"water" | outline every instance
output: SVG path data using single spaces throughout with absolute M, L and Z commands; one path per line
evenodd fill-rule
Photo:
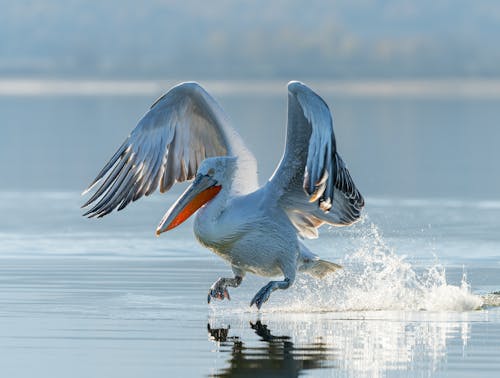
M 122 212 L 97 221 L 81 218 L 79 192 L 117 146 L 151 99 L 146 96 L 71 96 L 0 97 L 2 133 L 0 154 L 4 179 L 0 185 L 0 361 L 2 376 L 22 377 L 155 376 L 471 376 L 496 377 L 500 367 L 500 295 L 490 294 L 500 290 L 500 201 L 498 197 L 498 175 L 494 175 L 498 151 L 492 147 L 497 132 L 491 126 L 499 114 L 496 99 L 444 99 L 439 107 L 430 100 L 353 98 L 336 100 L 337 129 L 342 151 L 368 200 L 364 220 L 352 227 L 340 229 L 323 228 L 320 239 L 306 242 L 321 257 L 343 264 L 345 270 L 321 283 L 302 275 L 291 289 L 274 293 L 260 312 L 248 306 L 252 296 L 267 280 L 249 275 L 239 288 L 230 290 L 232 300 L 206 305 L 207 288 L 221 275 L 231 274 L 224 262 L 197 244 L 192 236 L 191 221 L 159 238 L 154 237 L 155 226 L 181 189 L 144 199 Z M 262 162 L 261 177 L 271 173 L 280 152 L 259 136 L 266 118 L 281 125 L 286 101 L 273 93 L 265 99 L 239 95 L 222 97 L 233 119 L 242 120 L 243 133 Z M 268 131 L 281 144 L 283 129 Z M 468 151 L 467 158 L 455 159 L 455 150 Z M 422 126 L 422 112 L 435 122 Z M 454 126 L 441 122 L 446 119 L 463 120 Z M 262 111 L 245 110 L 248 101 Z M 475 120 L 473 127 L 462 119 Z M 395 121 L 406 119 L 402 126 Z
M 294 376 L 301 374 L 316 376 L 454 375 L 464 377 L 477 370 L 484 376 L 495 376 L 500 366 L 500 307 L 492 306 L 499 297 L 485 295 L 500 288 L 500 267 L 495 256 L 500 245 L 500 207 L 498 203 L 473 206 L 465 202 L 436 207 L 440 201 L 411 201 L 396 203 L 376 198 L 368 201 L 367 220 L 348 229 L 323 231 L 320 239 L 308 243 L 320 256 L 344 264 L 344 272 L 319 283 L 305 276 L 299 278 L 293 288 L 285 292 L 275 292 L 260 313 L 248 307 L 249 300 L 266 280 L 249 275 L 240 288 L 230 290 L 233 300 L 208 306 L 205 298 L 209 287 L 219 275 L 229 274 L 229 269 L 221 260 L 196 244 L 191 235 L 190 223 L 158 238 L 153 237 L 155 226 L 163 207 L 175 199 L 172 195 L 153 197 L 117 216 L 95 222 L 79 217 L 80 194 L 73 192 L 15 193 L 3 192 L 0 196 L 1 225 L 0 268 L 0 350 L 2 370 L 6 376 L 168 376 L 224 376 L 248 374 Z M 383 218 L 398 214 L 414 214 L 403 228 Z M 438 214 L 449 220 L 443 225 L 436 216 L 434 225 L 429 228 L 429 215 Z M 478 220 L 472 228 L 464 222 L 473 214 Z M 470 255 L 471 250 L 488 252 L 484 256 Z

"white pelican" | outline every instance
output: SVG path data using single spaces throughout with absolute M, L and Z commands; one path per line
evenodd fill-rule
M 102 217 L 117 208 L 121 210 L 132 201 L 151 194 L 158 188 L 164 193 L 176 182 L 193 180 L 191 184 L 167 212 L 156 229 L 157 236 L 179 225 L 198 210 L 194 224 L 194 233 L 198 241 L 228 262 L 234 274 L 233 278 L 220 278 L 209 288 L 208 299 L 230 299 L 227 287 L 238 287 L 247 272 L 263 276 L 283 276 L 282 280 L 271 281 L 257 292 L 250 304 L 260 309 L 275 289 L 287 289 L 294 281 L 298 270 L 319 278 L 340 268 L 337 264 L 322 260 L 308 249 L 299 238 L 317 238 L 319 227 L 325 223 L 336 226 L 349 225 L 359 219 L 364 202 L 336 148 L 332 116 L 324 100 L 304 84 L 295 81 L 288 84 L 288 119 L 285 151 L 275 172 L 265 185 L 258 187 L 256 161 L 239 136 L 231 127 L 220 105 L 196 82 L 188 82 L 177 85 L 156 101 L 84 193 L 90 190 L 103 179 L 102 183 L 82 208 L 95 203 L 84 215 L 91 217 Z

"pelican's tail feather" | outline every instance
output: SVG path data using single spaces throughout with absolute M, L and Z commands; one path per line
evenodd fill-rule
M 300 271 L 308 274 L 316 278 L 321 279 L 327 275 L 336 271 L 343 268 L 342 266 L 328 261 L 319 259 L 315 259 L 305 263 L 300 267 Z

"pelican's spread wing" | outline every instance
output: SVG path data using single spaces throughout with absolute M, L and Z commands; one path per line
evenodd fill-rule
M 325 222 L 337 226 L 348 225 L 359 219 L 361 210 L 364 206 L 364 199 L 356 187 L 343 161 L 337 152 L 331 113 L 324 100 L 302 83 L 292 81 L 288 86 L 288 117 L 287 134 L 285 151 L 280 164 L 271 179 L 271 184 L 278 195 L 278 201 L 302 235 L 310 238 L 317 237 L 317 228 Z
M 83 206 L 95 205 L 83 215 L 101 217 L 116 209 L 121 210 L 131 202 L 155 191 L 159 185 L 161 193 L 167 191 L 174 183 L 193 179 L 201 162 L 208 157 L 231 155 L 238 156 L 238 172 L 246 177 L 235 181 L 234 185 L 240 186 L 234 189 L 243 192 L 253 190 L 257 185 L 257 171 L 255 158 L 246 148 L 238 134 L 230 127 L 227 117 L 217 102 L 197 83 L 190 82 L 178 85 L 156 101 L 84 193 L 90 190 L 102 180 L 100 186 Z

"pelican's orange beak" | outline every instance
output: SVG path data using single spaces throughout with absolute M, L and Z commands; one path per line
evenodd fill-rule
M 198 174 L 193 182 L 170 208 L 164 216 L 156 230 L 156 235 L 158 236 L 163 232 L 170 230 L 181 224 L 193 214 L 202 206 L 216 196 L 222 188 L 214 179 L 207 175 Z

